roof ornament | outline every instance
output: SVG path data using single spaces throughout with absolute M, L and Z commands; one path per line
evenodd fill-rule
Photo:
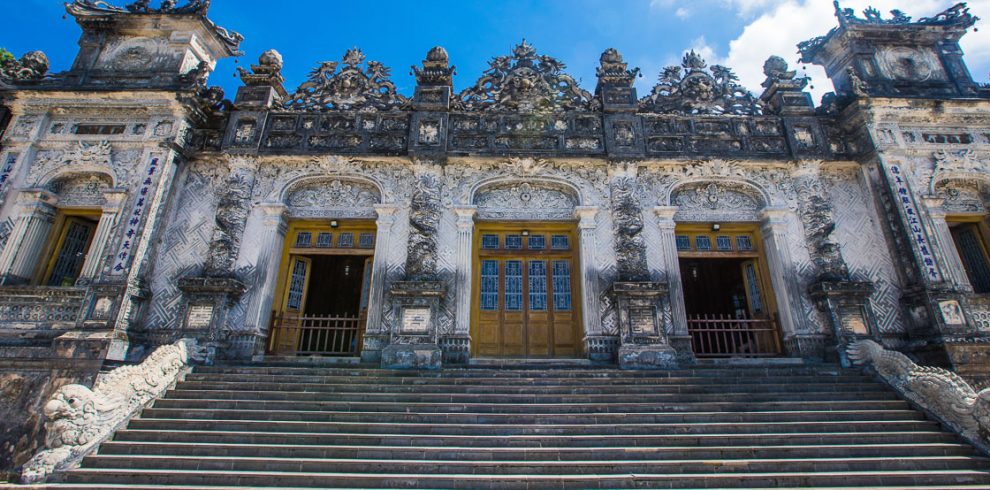
M 407 98 L 397 93 L 395 86 L 390 80 L 390 69 L 378 61 L 368 61 L 364 67 L 365 55 L 356 47 L 346 51 L 342 62 L 330 61 L 323 62 L 311 72 L 307 81 L 301 84 L 285 105 L 287 109 L 312 111 L 327 110 L 338 110 L 385 111 L 403 107 L 410 103 Z
M 833 4 L 835 8 L 835 14 L 841 25 L 854 24 L 896 25 L 903 24 L 907 24 L 911 22 L 911 17 L 906 15 L 900 10 L 891 10 L 892 19 L 883 19 L 880 11 L 872 7 L 867 8 L 863 12 L 865 19 L 861 19 L 857 17 L 854 10 L 850 8 L 841 8 L 838 0 L 834 0 Z
M 499 56 L 492 59 L 488 68 L 474 86 L 461 92 L 453 102 L 454 107 L 461 110 L 476 111 L 555 112 L 571 110 L 595 110 L 599 104 L 590 93 L 580 88 L 576 79 L 562 72 L 567 65 L 557 59 L 543 55 L 538 55 L 534 47 L 524 40 L 512 50 L 512 56 Z
M 43 79 L 47 74 L 49 67 L 49 61 L 46 55 L 41 51 L 33 51 L 25 54 L 18 60 L 11 58 L 0 58 L 0 87 L 7 83 L 12 83 L 28 81 L 35 81 Z
M 738 83 L 738 78 L 729 68 L 713 64 L 709 69 L 705 60 L 693 50 L 684 55 L 681 66 L 666 66 L 659 78 L 659 82 L 649 95 L 640 100 L 640 110 L 660 114 L 760 115 L 764 112 L 757 98 Z
M 138 0 L 123 7 L 119 7 L 102 0 L 74 0 L 73 4 L 66 4 L 67 8 L 73 8 L 81 11 L 90 10 L 96 12 L 110 12 L 144 14 L 179 14 L 206 15 L 210 6 L 211 0 L 190 0 L 184 5 L 178 6 L 176 0 L 162 0 L 157 8 L 151 6 L 151 0 Z
M 624 60 L 621 54 L 614 48 L 609 48 L 604 51 L 600 57 L 600 65 L 596 71 L 600 84 L 606 84 L 625 87 L 631 87 L 635 84 L 635 80 L 640 74 L 640 69 L 636 68 L 629 70 L 628 65 Z
M 455 67 L 449 65 L 449 57 L 447 52 L 442 46 L 435 46 L 429 51 L 421 69 L 415 65 L 411 67 L 412 73 L 416 78 L 418 85 L 433 85 L 452 86 L 452 78 L 456 71 Z

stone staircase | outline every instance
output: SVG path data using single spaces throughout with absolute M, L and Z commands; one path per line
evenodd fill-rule
M 393 371 L 363 368 L 259 365 L 199 367 L 182 383 L 132 421 L 54 488 L 233 488 L 244 487 L 313 488 L 677 488 L 861 487 L 866 488 L 990 488 L 990 461 L 911 407 L 887 388 L 859 372 L 829 367 L 710 367 L 688 370 L 637 372 L 587 368 L 515 369 L 469 368 L 427 372 Z

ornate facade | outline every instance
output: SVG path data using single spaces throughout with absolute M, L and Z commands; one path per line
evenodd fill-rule
M 390 69 L 352 48 L 338 61 L 321 62 L 294 92 L 283 87 L 282 57 L 272 49 L 239 74 L 243 83 L 232 103 L 206 81 L 218 59 L 237 55 L 242 38 L 207 19 L 208 2 L 112 5 L 76 0 L 66 8 L 84 29 L 78 58 L 67 72 L 49 74 L 46 56 L 36 51 L 0 69 L 0 289 L 0 387 L 8 401 L 0 466 L 20 465 L 40 444 L 40 404 L 65 383 L 91 383 L 104 361 L 137 360 L 151 348 L 194 337 L 211 362 L 291 355 L 351 355 L 390 367 L 434 368 L 482 357 L 569 357 L 637 369 L 687 365 L 700 357 L 777 356 L 845 362 L 846 345 L 864 338 L 969 376 L 990 372 L 990 228 L 990 89 L 972 81 L 957 42 L 976 21 L 963 4 L 924 20 L 837 9 L 838 27 L 799 46 L 803 61 L 823 65 L 837 89 L 815 108 L 801 78 L 778 56 L 766 61 L 762 95 L 750 94 L 726 66 L 710 66 L 694 51 L 663 72 L 650 94 L 637 95 L 632 70 L 614 48 L 602 53 L 594 93 L 581 87 L 562 63 L 524 42 L 495 59 L 474 85 L 458 90 L 446 50 L 434 47 L 414 69 L 416 92 L 402 95 L 390 80 Z M 353 295 L 353 307 L 333 298 Z

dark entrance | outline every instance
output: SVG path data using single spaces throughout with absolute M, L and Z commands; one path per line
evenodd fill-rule
M 707 258 L 685 259 L 681 258 L 680 263 L 683 279 L 685 306 L 694 353 L 700 357 L 750 357 L 778 355 L 780 351 L 777 332 L 762 291 L 760 277 L 755 260 L 738 258 Z

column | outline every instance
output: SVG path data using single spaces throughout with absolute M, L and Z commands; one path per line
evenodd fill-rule
M 104 193 L 105 204 L 102 209 L 102 214 L 93 238 L 82 269 L 77 284 L 88 284 L 100 274 L 100 266 L 103 259 L 103 255 L 113 230 L 127 197 L 126 190 L 111 190 Z
M 676 223 L 673 218 L 679 207 L 673 206 L 658 206 L 653 209 L 657 217 L 660 233 L 660 248 L 667 279 L 669 283 L 669 299 L 674 325 L 672 344 L 679 337 L 686 338 L 688 342 L 686 347 L 690 348 L 690 339 L 688 331 L 683 289 L 683 283 L 681 275 L 675 232 Z M 679 352 L 684 345 L 675 345 Z
M 378 216 L 376 222 L 376 242 L 372 268 L 371 283 L 369 295 L 367 328 L 368 332 L 381 332 L 382 314 L 384 304 L 384 295 L 388 264 L 388 252 L 390 243 L 391 229 L 396 219 L 396 215 L 399 209 L 395 204 L 377 204 L 375 209 Z
M 951 234 L 946 218 L 947 214 L 943 207 L 944 199 L 932 197 L 924 197 L 920 199 L 924 204 L 931 219 L 933 233 L 930 237 L 941 252 L 942 259 L 945 263 L 944 274 L 951 284 L 961 291 L 971 292 L 972 288 Z
M 287 207 L 280 203 L 261 204 L 257 209 L 262 215 L 262 219 L 264 240 L 260 248 L 256 265 L 258 284 L 248 305 L 245 317 L 245 330 L 261 333 L 268 331 L 276 286 L 278 280 L 281 258 L 287 227 Z
M 474 220 L 477 210 L 477 206 L 457 206 L 453 208 L 457 216 L 456 283 L 456 312 L 455 333 L 461 335 L 470 335 L 470 330 L 473 268 L 473 242 Z
M 805 327 L 804 314 L 800 301 L 800 292 L 790 251 L 788 247 L 788 223 L 791 212 L 786 208 L 765 208 L 761 214 L 761 226 L 764 249 L 768 264 L 774 296 L 777 301 L 780 326 L 785 342 L 792 336 L 809 333 Z M 789 352 L 792 356 L 800 353 Z
M 30 282 L 39 263 L 53 224 L 56 211 L 54 197 L 45 190 L 34 189 L 22 191 L 18 197 L 19 213 L 8 241 L 0 257 L 0 284 L 7 285 L 23 284 Z
M 598 206 L 580 206 L 575 208 L 575 215 L 578 220 L 581 275 L 581 297 L 583 308 L 583 321 L 586 349 L 591 359 L 596 360 L 611 360 L 618 347 L 618 339 L 602 339 L 602 330 L 598 282 L 599 274 L 596 253 L 597 242 L 596 238 Z

